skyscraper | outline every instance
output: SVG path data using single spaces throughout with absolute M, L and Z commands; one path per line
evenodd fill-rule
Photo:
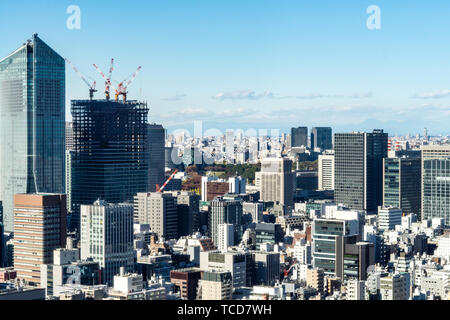
M 428 159 L 423 161 L 423 206 L 422 219 L 443 218 L 446 227 L 450 226 L 450 158 L 445 159 Z
M 391 206 L 397 208 L 401 208 L 405 214 L 415 213 L 420 216 L 421 208 L 421 158 L 384 158 L 383 197 L 383 206 L 387 207 Z
M 311 150 L 314 150 L 315 148 L 319 148 L 323 150 L 328 150 L 333 148 L 332 133 L 332 128 L 328 127 L 313 127 L 311 133 Z
M 74 151 L 71 158 L 72 164 L 72 187 L 71 191 L 72 229 L 79 229 L 79 210 L 81 204 L 91 204 L 98 198 L 113 203 L 132 202 L 135 194 L 139 192 L 147 192 L 148 184 L 148 177 L 149 151 L 147 117 L 149 109 L 146 104 L 135 101 L 120 102 L 101 100 L 87 100 L 79 101 L 72 101 L 73 128 L 74 134 Z
M 429 146 L 422 146 L 422 219 L 444 218 L 446 227 L 450 225 L 450 196 L 448 192 L 450 189 L 450 145 L 440 146 L 431 145 Z
M 40 283 L 40 270 L 41 264 L 51 264 L 53 261 L 53 252 L 55 249 L 65 247 L 66 243 L 66 196 L 58 194 L 18 194 L 14 196 L 14 260 L 14 268 L 17 273 L 18 278 L 25 280 L 31 284 L 38 286 Z
M 289 206 L 293 207 L 294 181 L 294 175 L 292 172 L 292 160 L 284 158 L 266 158 L 262 162 L 261 172 L 256 172 L 256 179 L 259 180 L 261 191 L 261 200 L 265 202 L 278 202 L 283 205 Z
M 292 128 L 291 131 L 291 146 L 292 148 L 296 147 L 300 147 L 302 146 L 307 147 L 308 145 L 308 128 L 306 127 L 300 127 L 296 128 Z
M 121 267 L 125 267 L 128 272 L 133 271 L 134 256 L 133 241 L 133 204 L 110 204 L 102 200 L 98 200 L 92 205 L 81 205 L 81 259 L 85 260 L 89 258 L 98 263 L 102 271 L 101 276 L 101 282 L 104 284 L 109 283 L 111 286 L 114 275 L 118 274 Z
M 374 130 L 373 133 L 344 133 L 335 135 L 335 202 L 346 205 L 352 209 L 359 210 L 365 210 L 371 213 L 377 211 L 378 206 L 382 204 L 383 196 L 383 158 L 387 157 L 387 152 L 388 134 L 383 132 L 383 130 Z
M 162 125 L 154 124 L 148 124 L 149 164 L 149 169 L 148 192 L 156 192 L 156 184 L 162 186 L 165 180 L 165 139 L 166 131 Z
M 3 202 L 5 231 L 13 232 L 13 222 L 14 194 L 42 192 L 47 193 L 64 193 L 65 186 L 64 179 L 65 149 L 65 60 L 34 34 L 32 38 L 11 54 L 0 60 L 0 198 Z

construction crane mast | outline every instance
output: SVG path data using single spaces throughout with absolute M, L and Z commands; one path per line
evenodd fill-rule
M 115 91 L 115 89 L 111 82 L 112 74 L 112 73 L 114 69 L 114 59 L 111 59 L 111 62 L 108 77 L 106 77 L 102 70 L 95 64 L 93 65 L 94 67 L 99 73 L 105 81 L 105 90 L 106 100 L 110 101 L 110 91 L 112 87 Z
M 163 192 L 163 191 L 168 184 L 174 177 L 178 171 L 178 169 L 176 169 L 168 179 L 163 185 L 161 188 L 160 188 L 158 184 L 156 186 L 156 192 L 160 192 L 159 193 Z
M 137 70 L 127 79 L 119 83 L 118 87 L 115 92 L 115 100 L 118 101 L 119 96 L 122 95 L 123 97 L 123 101 L 126 102 L 127 98 L 127 91 L 128 87 L 134 80 L 139 72 L 140 72 L 142 68 L 140 65 Z M 125 86 L 124 84 L 125 82 Z
M 96 91 L 97 93 L 96 86 L 96 81 L 95 81 L 91 84 L 79 70 L 78 68 L 72 65 L 71 61 L 66 58 L 65 60 L 68 64 L 72 66 L 73 70 L 75 71 L 77 75 L 79 75 L 82 80 L 86 83 L 89 88 L 89 94 L 90 100 L 93 100 L 94 94 Z

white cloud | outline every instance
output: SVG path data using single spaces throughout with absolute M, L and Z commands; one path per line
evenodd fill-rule
M 434 99 L 445 98 L 450 96 L 450 90 L 441 90 L 443 91 L 433 92 L 427 92 L 415 95 L 414 98 L 419 99 Z
M 274 94 L 268 91 L 258 94 L 254 91 L 246 90 L 240 90 L 242 91 L 225 92 L 221 92 L 214 96 L 213 99 L 222 100 L 254 100 L 269 99 L 274 97 Z

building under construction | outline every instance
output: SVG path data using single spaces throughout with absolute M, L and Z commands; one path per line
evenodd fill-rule
M 146 103 L 135 101 L 85 100 L 75 100 L 70 103 L 73 120 L 73 154 L 71 160 L 72 178 L 71 191 L 71 229 L 79 230 L 80 220 L 80 204 L 91 204 L 98 199 L 113 203 L 132 201 L 135 194 L 139 192 L 146 192 L 148 188 L 148 176 L 149 160 L 147 120 L 149 109 Z

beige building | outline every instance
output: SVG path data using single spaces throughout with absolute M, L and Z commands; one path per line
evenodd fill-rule
M 324 289 L 324 272 L 322 269 L 316 268 L 314 269 L 307 269 L 306 276 L 307 280 L 306 278 L 307 286 L 310 287 L 314 288 L 320 293 L 322 293 Z
M 153 193 L 138 193 L 134 199 L 134 221 L 143 224 L 149 224 L 151 231 L 158 234 L 158 237 L 162 237 L 168 240 L 178 238 L 178 222 L 177 199 L 171 192 L 167 192 L 161 193 L 155 192 Z
M 260 187 L 261 193 L 261 200 L 265 202 L 279 202 L 280 204 L 293 207 L 294 186 L 294 175 L 292 171 L 292 167 L 293 163 L 292 160 L 285 158 L 265 158 L 262 162 L 261 172 L 257 172 L 255 177 L 257 185 Z
M 198 294 L 199 300 L 232 300 L 233 287 L 232 276 L 230 272 L 224 271 L 208 271 L 204 273 L 202 278 L 199 282 L 199 290 Z
M 66 196 L 59 194 L 15 194 L 14 199 L 14 268 L 17 273 L 17 278 L 25 280 L 29 284 L 35 286 L 40 286 L 40 279 L 41 275 L 40 270 L 42 264 L 52 264 L 53 260 L 53 251 L 58 248 L 64 248 L 66 244 Z

